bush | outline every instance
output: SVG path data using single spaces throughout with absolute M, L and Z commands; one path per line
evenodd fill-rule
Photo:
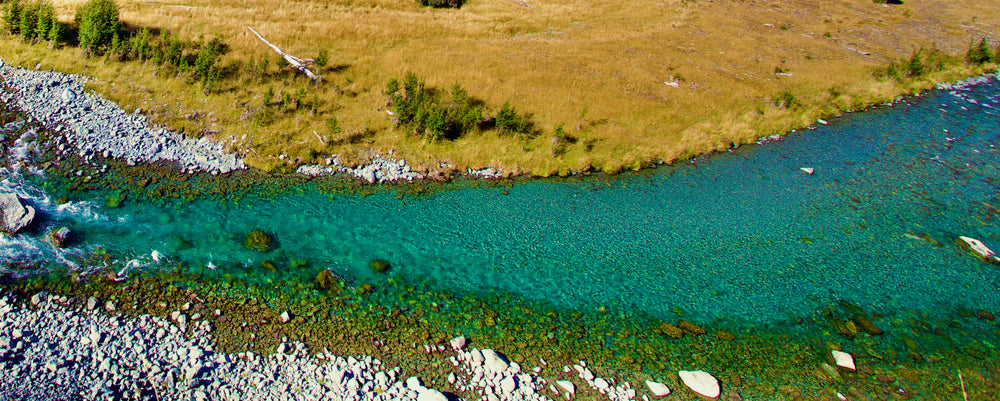
M 113 0 L 90 0 L 77 9 L 75 18 L 79 31 L 79 46 L 92 51 L 97 51 L 106 46 L 110 45 L 119 30 L 120 25 L 118 7 Z
M 531 130 L 531 125 L 526 118 L 518 114 L 515 108 L 507 101 L 502 107 L 496 118 L 496 127 L 499 132 L 504 135 L 520 136 L 521 135 L 529 135 Z
M 794 95 L 791 91 L 786 90 L 781 93 L 775 98 L 773 102 L 776 107 L 780 108 L 789 109 L 793 109 L 798 106 L 798 102 Z
M 428 139 L 434 140 L 443 139 L 455 139 L 467 132 L 477 129 L 477 124 L 482 118 L 482 108 L 478 101 L 469 98 L 466 90 L 459 85 L 454 85 L 451 92 L 451 99 L 447 102 L 437 91 L 425 88 L 424 83 L 417 78 L 415 74 L 409 72 L 403 81 L 402 94 L 399 89 L 399 82 L 393 78 L 387 83 L 386 92 L 396 113 L 396 126 L 408 125 L 414 127 L 414 131 L 427 134 Z
M 966 62 L 970 64 L 976 64 L 980 65 L 989 62 L 991 59 L 990 49 L 985 38 L 983 38 L 978 45 L 972 46 L 971 45 L 966 55 Z
M 315 64 L 320 67 L 324 67 L 328 64 L 329 58 L 328 50 L 324 48 L 319 51 L 319 54 L 315 60 Z
M 223 47 L 222 43 L 218 38 L 214 38 L 199 49 L 197 58 L 195 62 L 195 72 L 200 80 L 204 81 L 209 77 L 214 65 L 218 58 L 222 53 Z
M 465 0 L 418 0 L 418 3 L 423 6 L 427 6 L 437 8 L 460 8 Z
M 3 19 L 5 28 L 12 34 L 18 34 L 20 31 L 20 17 L 22 13 L 23 7 L 19 0 L 12 0 L 8 5 Z

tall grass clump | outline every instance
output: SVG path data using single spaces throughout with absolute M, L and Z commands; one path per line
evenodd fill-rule
M 77 9 L 75 20 L 79 30 L 79 46 L 91 52 L 96 52 L 108 46 L 112 45 L 112 41 L 118 36 L 120 26 L 118 5 L 112 0 L 90 0 Z

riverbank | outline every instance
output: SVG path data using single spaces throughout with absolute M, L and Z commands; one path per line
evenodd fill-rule
M 152 26 L 183 40 L 221 38 L 229 51 L 218 60 L 219 69 L 229 75 L 207 92 L 186 72 L 142 58 L 124 62 L 116 55 L 83 57 L 71 42 L 31 45 L 9 35 L 0 44 L 7 61 L 29 68 L 55 69 L 97 78 L 88 85 L 127 110 L 141 108 L 150 120 L 195 138 L 206 136 L 223 143 L 252 166 L 271 172 L 292 172 L 303 165 L 323 165 L 333 155 L 351 169 L 377 155 L 407 162 L 414 173 L 446 176 L 490 167 L 502 175 L 556 176 L 588 171 L 615 173 L 727 149 L 812 124 L 816 119 L 887 101 L 996 66 L 965 66 L 963 54 L 982 37 L 996 44 L 998 20 L 993 4 L 878 4 L 861 0 L 835 4 L 787 3 L 640 2 L 621 7 L 587 0 L 568 5 L 542 2 L 527 10 L 514 3 L 502 5 L 472 2 L 455 11 L 419 7 L 416 2 L 374 1 L 367 6 L 301 2 L 292 7 L 263 0 L 249 8 L 219 1 L 198 5 L 212 12 L 178 16 L 179 9 L 158 3 L 123 2 L 122 19 L 132 27 Z M 483 105 L 485 115 L 495 115 L 506 101 L 532 119 L 536 136 L 514 138 L 490 130 L 468 133 L 452 139 L 430 139 L 412 126 L 395 126 L 385 95 L 387 81 L 404 77 L 409 71 L 424 79 L 428 88 L 443 94 L 458 83 Z M 291 54 L 306 58 L 326 48 L 333 57 L 316 71 L 326 79 L 319 86 L 273 65 L 274 54 L 245 29 L 250 25 Z M 55 7 L 60 20 L 71 21 L 73 2 Z M 252 9 L 282 9 L 282 14 L 256 15 Z M 921 61 L 915 75 L 903 69 L 912 60 Z M 890 63 L 897 63 L 897 74 L 887 74 Z
M 658 298 L 690 292 L 698 302 L 657 317 L 639 315 L 613 302 L 573 310 L 506 292 L 443 291 L 431 284 L 414 280 L 398 250 L 386 253 L 390 237 L 380 226 L 414 227 L 420 219 L 407 218 L 399 224 L 377 212 L 410 199 L 359 205 L 373 222 L 345 221 L 353 211 L 320 224 L 322 232 L 345 233 L 371 227 L 377 236 L 362 231 L 356 236 L 377 239 L 379 255 L 396 255 L 389 275 L 372 271 L 363 252 L 359 262 L 310 233 L 277 232 L 278 248 L 272 254 L 244 250 L 243 229 L 205 233 L 222 241 L 236 245 L 210 259 L 188 259 L 183 256 L 197 249 L 217 253 L 215 242 L 207 243 L 197 238 L 197 232 L 183 232 L 175 245 L 172 236 L 151 232 L 138 235 L 170 239 L 163 243 L 140 243 L 135 249 L 72 247 L 52 258 L 54 265 L 43 264 L 37 257 L 2 280 L 4 286 L 18 294 L 21 305 L 30 304 L 30 298 L 43 291 L 73 299 L 72 308 L 85 309 L 91 297 L 105 305 L 110 301 L 116 312 L 135 318 L 147 313 L 190 328 L 193 321 L 210 321 L 216 353 L 237 354 L 251 351 L 262 356 L 258 368 L 284 343 L 303 342 L 311 354 L 353 355 L 358 362 L 370 355 L 388 370 L 400 368 L 398 377 L 419 376 L 427 386 L 472 400 L 504 386 L 465 370 L 450 341 L 464 335 L 470 348 L 493 349 L 507 355 L 524 373 L 540 368 L 535 380 L 515 380 L 515 384 L 563 381 L 575 383 L 576 399 L 607 399 L 597 388 L 599 376 L 616 387 L 629 383 L 636 399 L 653 396 L 644 380 L 661 382 L 673 390 L 670 399 L 697 399 L 680 381 L 678 371 L 707 370 L 721 381 L 723 396 L 729 399 L 837 399 L 838 392 L 850 399 L 912 397 L 921 399 L 953 398 L 962 394 L 962 384 L 971 397 L 987 397 L 996 387 L 995 361 L 999 357 L 983 340 L 999 329 L 990 318 L 996 309 L 978 304 L 910 310 L 885 305 L 871 311 L 842 298 L 763 324 L 730 318 L 711 318 L 704 311 L 736 289 L 713 285 L 711 292 L 688 287 L 696 277 L 681 275 L 667 281 L 685 285 L 656 291 Z M 177 181 L 176 191 L 163 190 L 165 210 L 176 210 L 177 217 L 155 216 L 153 225 L 171 225 L 170 220 L 196 221 L 213 228 L 217 218 L 209 217 L 254 201 L 214 198 L 225 181 L 235 185 L 240 181 L 227 179 L 251 172 L 231 172 L 227 177 L 177 172 L 156 177 L 152 167 L 107 161 L 110 166 L 103 175 L 87 170 L 78 178 L 74 171 L 95 168 L 78 156 L 55 162 L 42 152 L 19 152 L 25 142 L 22 137 L 30 127 L 22 126 L 4 138 L 8 161 L 33 175 L 43 165 L 48 179 L 35 181 L 51 186 L 52 196 L 30 191 L 28 199 L 51 221 L 12 239 L 33 239 L 23 243 L 37 246 L 41 253 L 54 249 L 45 242 L 45 232 L 60 221 L 87 220 L 100 214 L 122 226 L 99 223 L 98 231 L 80 231 L 83 238 L 103 236 L 109 246 L 138 230 L 149 230 L 150 224 L 138 220 L 142 210 L 161 206 L 154 197 L 163 181 Z M 956 130 L 945 138 L 936 130 L 918 142 L 900 139 L 920 149 L 940 151 L 940 161 L 929 166 L 972 163 L 983 174 L 994 170 L 981 158 L 992 153 L 977 144 L 979 130 Z M 951 252 L 948 236 L 935 231 L 913 242 L 927 246 L 914 247 L 906 237 L 903 245 L 891 239 L 886 244 L 910 252 L 921 252 L 925 264 L 931 257 L 945 257 L 947 269 L 939 269 L 936 275 L 948 275 L 952 270 L 989 273 L 965 252 Z M 944 115 L 960 114 L 963 107 L 991 113 L 997 99 L 959 90 L 924 107 Z M 799 181 L 836 177 L 834 165 L 806 177 L 796 159 L 785 167 L 779 158 L 766 158 L 774 170 L 760 173 L 785 178 L 766 181 Z M 266 198 L 269 205 L 293 193 L 305 192 L 302 179 L 252 181 L 248 185 L 276 193 Z M 856 372 L 836 369 L 831 350 L 845 350 L 855 356 Z M 282 224 L 308 225 L 293 212 L 310 207 L 307 204 L 281 209 Z M 587 193 L 572 191 L 567 197 L 549 187 L 543 199 L 560 204 Z M 740 284 L 777 286 L 788 278 L 770 281 L 771 274 L 742 279 Z M 568 204 L 565 209 L 581 208 L 588 225 L 598 216 L 582 206 L 599 204 L 588 199 Z M 488 197 L 502 199 L 521 195 L 520 187 L 489 190 Z M 909 108 L 918 98 L 871 110 L 871 114 Z M 656 186 L 676 183 L 687 188 L 686 168 Z M 180 370 L 172 374 L 178 393 L 191 384 Z M 471 260 L 444 269 L 469 277 Z M 848 298 L 871 292 L 878 300 L 887 295 L 851 285 Z M 639 229 L 657 244 L 667 239 L 656 235 L 670 230 Z M 36 136 L 39 150 L 55 139 L 42 129 Z M 760 313 L 749 297 L 737 296 L 746 307 L 742 313 Z M 976 156 L 952 144 L 955 139 L 987 154 Z M 693 255 L 713 255 L 718 253 L 690 246 L 679 247 Z M 854 198 L 873 191 L 837 187 Z M 652 206 L 657 215 L 673 215 L 684 211 Z M 545 266 L 519 269 L 503 276 L 526 275 Z M 128 186 L 150 194 L 113 195 Z M 443 199 L 444 203 L 467 208 L 479 203 Z M 502 224 L 496 211 L 486 218 L 493 229 Z M 867 160 L 868 156 L 835 157 L 837 166 L 848 160 Z M 823 242 L 815 233 L 790 242 Z M 825 277 L 825 270 L 800 266 L 811 271 L 810 278 Z M 349 208 L 363 197 L 347 198 L 337 208 Z M 595 192 L 632 186 L 624 180 Z M 98 209 L 67 216 L 60 209 Z M 336 255 L 337 264 L 319 257 L 332 249 Z M 438 255 L 430 263 L 435 270 L 447 265 Z M 712 169 L 718 163 L 699 163 L 690 170 Z M 653 271 L 657 282 L 664 280 L 646 261 L 641 271 Z M 47 370 L 48 362 L 35 359 L 34 370 Z M 867 209 L 865 198 L 843 201 Z M 553 399 L 557 396 L 547 386 L 537 391 Z M 507 244 L 503 253 L 519 253 L 516 244 Z M 850 125 L 860 114 L 830 125 Z M 575 369 L 583 360 L 593 376 Z M 343 266 L 360 264 L 364 271 L 343 270 Z M 851 268 L 851 262 L 836 263 L 838 271 Z M 920 282 L 919 275 L 907 275 L 910 285 Z M 815 161 L 813 152 L 792 152 Z M 671 197 L 683 196 L 681 189 L 667 190 Z M 343 276 L 321 275 L 329 267 Z M 821 147 L 824 154 L 834 151 L 830 142 Z M 221 216 L 221 221 L 233 222 L 238 215 Z M 654 248 L 644 248 L 646 258 L 654 257 Z M 18 180 L 5 174 L 5 187 Z M 158 259 L 149 253 L 150 248 L 163 252 Z M 617 288 L 621 283 L 610 281 L 602 287 Z M 191 214 L 189 210 L 207 210 L 207 215 Z M 518 219 L 518 232 L 525 231 L 523 219 Z M 457 218 L 455 210 L 447 209 L 445 216 Z M 477 224 L 461 224 L 464 233 Z M 884 201 L 886 204 L 905 205 L 911 202 Z M 822 232 L 839 231 L 823 224 Z M 636 299 L 641 293 L 615 299 Z M 736 188 L 725 193 L 750 193 Z M 140 208 L 120 209 L 135 202 Z M 239 311 L 215 316 L 214 311 Z M 940 296 L 928 291 L 918 297 Z M 759 192 L 762 182 L 750 183 Z M 585 281 L 598 280 L 605 275 L 592 276 Z M 768 250 L 783 243 L 769 242 Z M 829 284 L 846 282 L 832 277 Z M 616 270 L 630 265 L 616 262 Z M 769 314 L 785 314 L 780 310 L 768 310 Z M 198 202 L 190 209 L 181 204 Z M 149 180 L 144 188 L 135 182 Z M 579 267 L 598 259 L 581 261 Z M 964 375 L 957 384 L 957 370 Z M 557 269 L 564 282 L 565 270 Z M 945 209 L 962 209 L 948 206 Z

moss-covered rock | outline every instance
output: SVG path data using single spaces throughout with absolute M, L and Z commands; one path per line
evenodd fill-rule
M 390 263 L 383 259 L 374 259 L 369 264 L 372 270 L 377 273 L 385 273 L 389 271 L 391 267 Z
M 681 338 L 684 334 L 684 330 L 678 327 L 673 325 L 666 322 L 662 322 L 657 328 L 657 331 L 662 334 L 674 338 Z
M 246 237 L 244 241 L 244 245 L 247 249 L 260 252 L 267 252 L 271 250 L 272 238 L 262 230 L 258 229 L 250 232 Z
M 696 335 L 707 334 L 706 330 L 695 324 L 684 320 L 679 320 L 676 327 L 678 327 L 686 332 Z
M 316 284 L 319 289 L 324 290 L 333 290 L 339 292 L 342 286 L 342 281 L 339 277 L 335 276 L 330 269 L 324 269 L 317 274 L 316 280 Z

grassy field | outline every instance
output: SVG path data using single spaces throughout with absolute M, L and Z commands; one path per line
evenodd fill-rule
M 996 63 L 968 67 L 962 58 L 972 43 L 986 37 L 993 46 L 1000 38 L 1000 0 L 877 4 L 869 0 L 834 1 L 635 1 L 622 3 L 587 0 L 532 0 L 530 8 L 508 0 L 470 0 L 460 9 L 421 8 L 414 0 L 250 1 L 215 0 L 158 2 L 119 0 L 122 20 L 131 27 L 143 26 L 189 39 L 220 37 L 230 48 L 219 63 L 231 72 L 210 95 L 181 76 L 144 61 L 118 62 L 102 57 L 83 57 L 76 47 L 26 43 L 12 36 L 0 36 L 0 53 L 7 62 L 98 77 L 91 87 L 129 109 L 141 108 L 155 120 L 195 136 L 208 135 L 227 142 L 256 168 L 286 170 L 333 153 L 361 161 L 371 151 L 403 157 L 422 170 L 494 167 L 507 173 L 566 174 L 591 168 L 609 172 L 638 168 L 660 160 L 671 161 L 750 142 L 759 137 L 811 124 L 817 118 L 879 102 L 929 87 L 935 81 L 956 79 L 996 67 Z M 520 112 L 528 113 L 538 135 L 532 138 L 502 136 L 491 130 L 466 134 L 456 139 L 431 141 L 407 127 L 395 127 L 387 110 L 386 84 L 390 78 L 402 79 L 409 71 L 445 93 L 459 83 L 492 114 L 508 101 Z M 330 63 L 319 71 L 325 80 L 319 85 L 275 66 L 276 55 L 246 29 L 251 26 L 287 52 L 302 58 L 315 58 L 322 48 L 329 51 Z M 879 77 L 872 73 L 923 48 L 953 57 L 945 68 L 910 80 Z M 79 0 L 55 0 L 58 19 L 70 24 Z M 255 75 L 247 65 L 265 58 L 271 61 L 265 73 Z M 261 101 L 270 87 L 277 98 L 266 108 Z M 336 118 L 342 131 L 331 131 L 325 121 Z M 794 99 L 795 107 L 782 107 L 782 99 Z M 564 126 L 565 137 L 553 134 L 557 126 Z

